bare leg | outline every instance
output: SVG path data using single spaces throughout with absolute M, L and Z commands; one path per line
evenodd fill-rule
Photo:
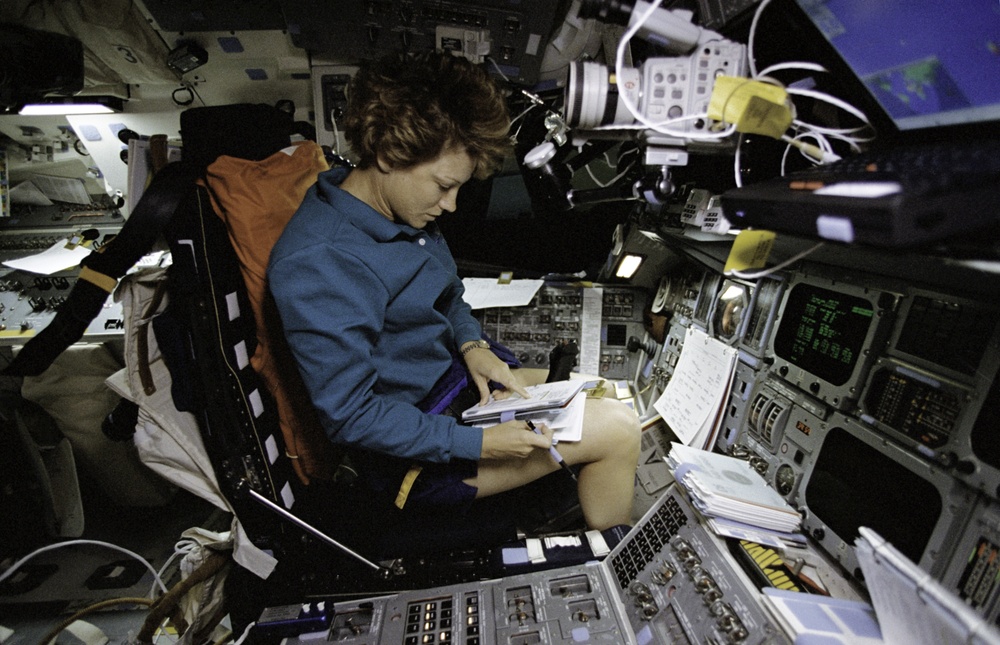
M 587 399 L 582 439 L 578 442 L 563 442 L 558 445 L 558 450 L 569 464 L 583 464 L 579 477 L 578 492 L 585 521 L 591 529 L 603 529 L 630 522 L 635 473 L 640 449 L 640 436 L 638 419 L 632 410 L 614 399 Z M 477 497 L 483 497 L 519 487 L 558 469 L 548 452 L 540 450 L 524 460 L 482 460 L 476 477 L 466 482 L 478 488 Z

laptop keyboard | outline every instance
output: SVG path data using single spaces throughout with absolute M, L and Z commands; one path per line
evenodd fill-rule
M 853 181 L 862 182 L 895 182 L 901 185 L 906 194 L 925 196 L 980 186 L 1000 180 L 1000 141 L 983 141 L 971 145 L 967 142 L 903 147 L 887 150 L 870 151 L 844 158 L 836 162 L 797 172 L 790 176 L 796 180 L 813 181 L 828 185 L 837 182 Z

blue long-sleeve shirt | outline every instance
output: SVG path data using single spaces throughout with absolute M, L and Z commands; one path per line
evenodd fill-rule
M 436 229 L 420 230 L 391 221 L 338 186 L 350 171 L 337 168 L 321 174 L 271 252 L 267 276 L 292 351 L 328 435 L 333 441 L 403 458 L 445 463 L 456 457 L 479 460 L 482 443 L 482 429 L 461 426 L 452 417 L 424 414 L 416 406 L 449 367 L 454 349 L 481 336 L 481 327 L 462 298 L 464 289 L 448 247 Z

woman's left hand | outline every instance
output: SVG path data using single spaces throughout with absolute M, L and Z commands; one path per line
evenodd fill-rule
M 480 405 L 486 404 L 490 398 L 489 382 L 492 381 L 501 385 L 509 392 L 514 392 L 525 398 L 530 398 L 529 394 L 514 376 L 507 364 L 502 361 L 490 350 L 477 348 L 467 353 L 464 358 L 473 380 L 481 395 Z M 502 395 L 495 398 L 503 398 Z

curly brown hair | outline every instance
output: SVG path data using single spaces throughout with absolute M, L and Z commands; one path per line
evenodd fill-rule
M 476 164 L 474 175 L 482 180 L 499 169 L 513 145 L 509 137 L 510 118 L 505 98 L 498 86 L 483 68 L 463 58 L 433 51 L 419 54 L 397 53 L 363 64 L 350 83 L 348 90 L 348 106 L 343 120 L 346 138 L 357 158 L 358 168 L 373 167 L 379 160 L 393 168 L 406 168 L 435 159 L 446 147 L 457 146 L 465 149 Z

